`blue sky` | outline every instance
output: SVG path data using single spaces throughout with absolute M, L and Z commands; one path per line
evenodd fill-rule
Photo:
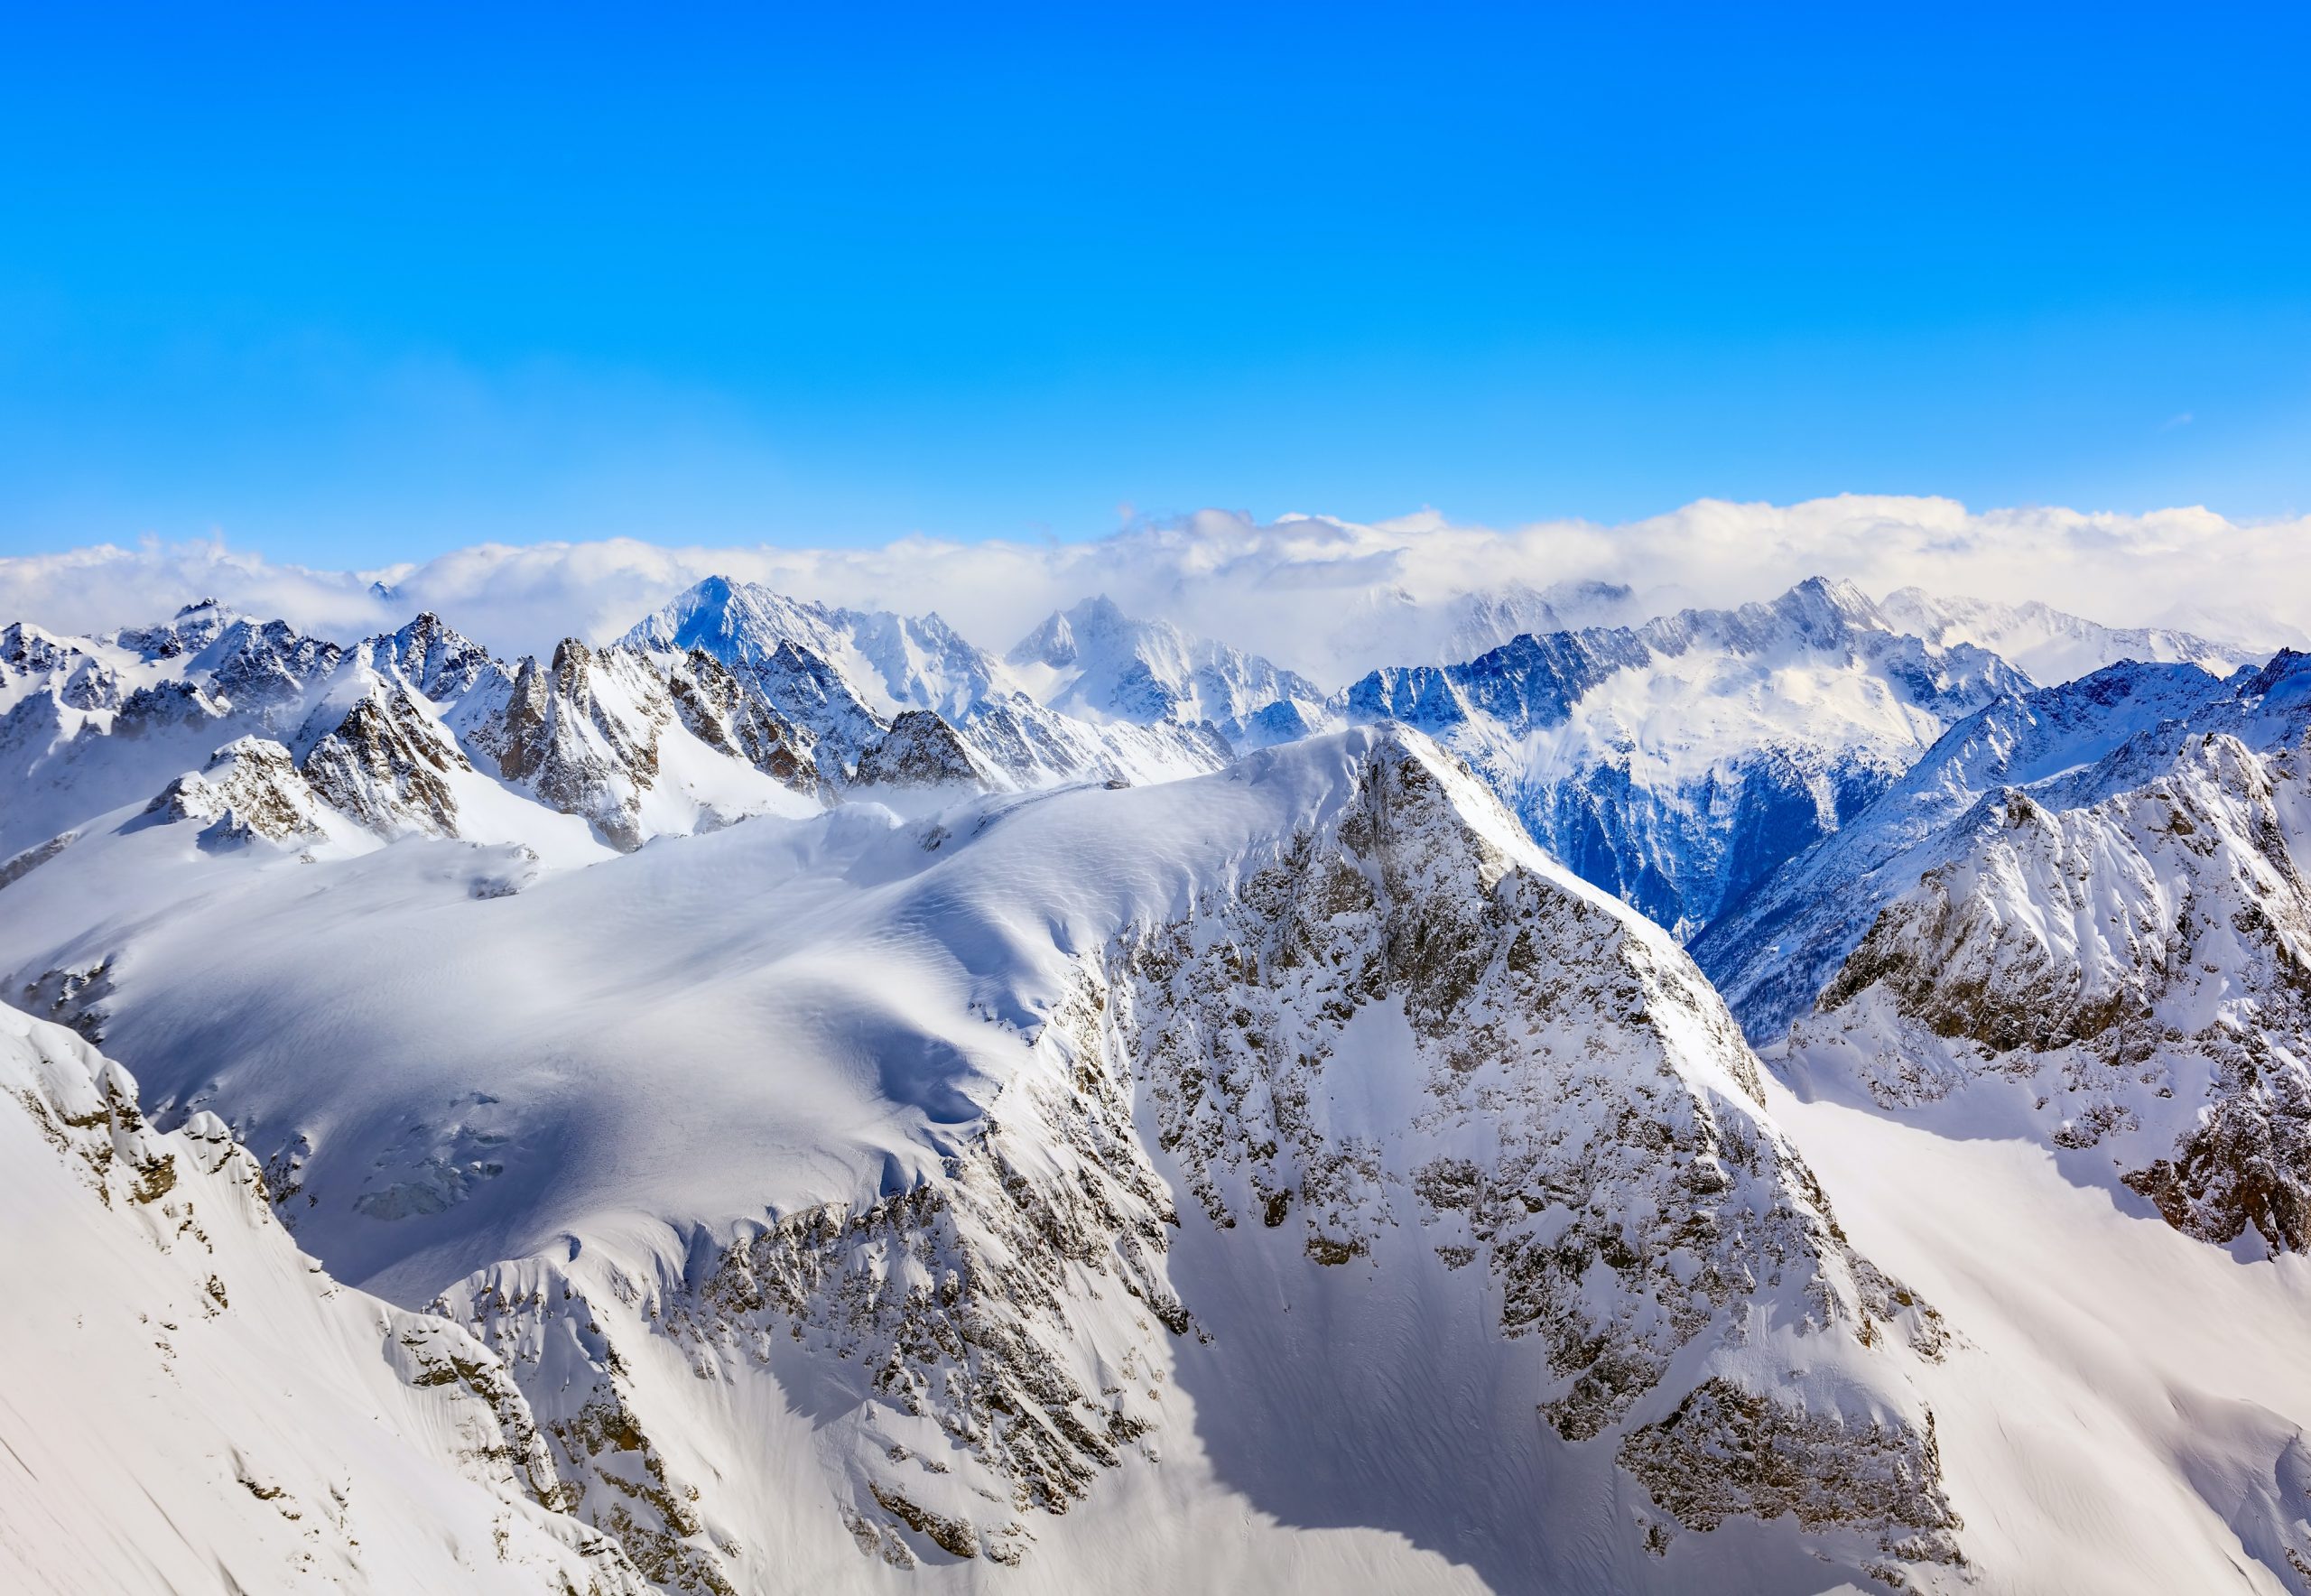
M 1203 506 L 1377 518 L 1431 506 L 1460 520 L 1629 519 L 1705 496 L 1787 500 L 1853 490 L 2129 510 L 2202 502 L 2237 518 L 2311 509 L 2311 119 L 2302 113 L 2303 8 L 1937 8 L 1540 10 L 1162 6 L 1117 17 L 1069 10 L 858 7 L 646 17 L 642 10 L 257 11 L 13 9 L 0 54 L 0 553 L 214 533 L 277 556 L 345 565 L 415 559 L 477 541 L 630 534 L 697 542 L 877 543 L 905 534 L 1078 537 Z

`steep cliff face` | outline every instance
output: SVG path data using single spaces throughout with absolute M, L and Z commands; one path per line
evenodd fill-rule
M 805 795 L 819 795 L 825 788 L 805 733 L 781 717 L 760 693 L 749 691 L 729 670 L 703 650 L 696 649 L 665 668 L 668 690 L 684 728 L 708 747 L 751 766 L 783 786 Z
M 612 706 L 596 690 L 593 651 L 574 638 L 558 644 L 549 665 L 542 667 L 534 657 L 523 659 L 507 701 L 496 722 L 477 731 L 474 740 L 495 759 L 498 775 L 557 810 L 587 818 L 613 847 L 629 849 L 640 846 L 639 797 L 657 775 L 655 697 L 645 691 L 641 704 L 624 695 Z M 665 705 L 663 719 L 672 719 L 671 705 Z
M 12 1289 L 0 1341 L 12 1377 L 0 1435 L 12 1471 L 0 1502 L 0 1582 L 14 1591 L 328 1588 L 377 1592 L 494 1591 L 642 1596 L 649 1588 L 617 1545 L 558 1511 L 565 1489 L 523 1395 L 488 1348 L 453 1324 L 344 1289 L 295 1248 L 272 1215 L 255 1164 L 213 1115 L 198 1115 L 165 1135 L 144 1119 L 134 1078 L 71 1033 L 2 1007 L 0 1014 L 0 1192 L 10 1222 L 0 1229 L 0 1267 Z
M 459 834 L 459 807 L 452 778 L 473 770 L 469 759 L 441 723 L 422 708 L 399 676 L 375 681 L 305 756 L 302 768 L 307 784 L 319 799 L 372 833 L 386 839 L 410 833 L 452 837 Z
M 1849 584 L 1814 579 L 1769 604 L 1663 617 L 1638 626 L 1522 636 L 1466 663 L 1378 671 L 1350 688 L 1344 700 L 1350 719 L 1399 719 L 1431 733 L 1484 775 L 1540 841 L 1589 879 L 1685 939 L 1727 913 L 1786 861 L 1834 833 L 1889 787 L 1952 722 L 2028 682 L 1993 655 L 1968 645 L 1942 647 L 1895 631 L 1866 597 Z
M 274 843 L 320 839 L 322 830 L 311 791 L 285 746 L 246 737 L 218 749 L 200 772 L 190 773 L 171 783 L 146 808 L 146 815 L 161 821 L 190 821 L 201 825 L 204 846 L 229 845 L 259 837 Z
M 884 736 L 862 753 L 850 782 L 853 788 L 865 794 L 878 789 L 946 789 L 963 793 L 985 791 L 996 784 L 991 771 L 974 756 L 957 732 L 932 710 L 915 709 L 897 715 Z

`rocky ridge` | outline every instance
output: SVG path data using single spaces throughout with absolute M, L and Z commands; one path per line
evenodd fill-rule
M 2062 1152 L 2077 1179 L 2116 1183 L 2148 1199 L 2171 1225 L 2202 1239 L 2280 1253 L 2311 1248 L 2311 895 L 2299 861 L 2311 857 L 2311 789 L 2300 739 L 2259 752 L 2231 732 L 2195 731 L 2155 779 L 2090 803 L 2054 807 L 2058 800 L 2016 788 L 1997 793 L 1956 852 L 1883 909 L 1789 1041 L 1791 1060 L 1813 1080 L 1857 1086 L 1887 1110 L 1964 1115 L 2026 1130 Z
M 1824 1557 L 1929 1576 L 1960 1559 L 1927 1414 L 1904 1371 L 1945 1345 L 1939 1316 L 1846 1243 L 1816 1185 L 1757 1104 L 1757 1067 L 1728 1016 L 1674 945 L 1542 861 L 1481 787 L 1415 738 L 1382 732 L 1351 739 L 1337 800 L 1196 888 L 1183 915 L 1132 921 L 1072 961 L 1062 1000 L 1019 1037 L 1026 1051 L 1001 1093 L 932 1177 L 861 1204 L 820 1204 L 687 1249 L 678 1267 L 539 1258 L 487 1268 L 446 1293 L 436 1308 L 497 1348 L 527 1394 L 588 1517 L 671 1589 L 754 1588 L 765 1550 L 741 1529 L 742 1461 L 664 1443 L 708 1429 L 696 1404 L 766 1380 L 817 1390 L 821 1431 L 843 1437 L 826 1483 L 860 1554 L 907 1568 L 930 1556 L 1016 1563 L 1115 1470 L 1167 1445 L 1166 1384 L 1192 1378 L 1211 1336 L 1171 1260 L 1186 1241 L 1223 1260 L 1263 1236 L 1294 1237 L 1303 1268 L 1347 1271 L 1346 1288 L 1387 1300 L 1443 1289 L 1496 1304 L 1492 1346 L 1529 1362 L 1553 1446 L 1604 1447 L 1657 1505 L 1633 1531 L 1656 1550 L 1744 1513 L 1768 1518 L 1792 1508 Z M 1405 1234 L 1420 1237 L 1436 1283 L 1381 1260 Z M 1763 1476 L 1726 1464 L 1763 1446 L 1778 1460 Z M 1762 1348 L 1788 1376 L 1762 1387 L 1753 1372 Z

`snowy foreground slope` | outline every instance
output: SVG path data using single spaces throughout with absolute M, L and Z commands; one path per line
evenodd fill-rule
M 614 1541 L 560 1512 L 563 1489 L 525 1403 L 495 1355 L 456 1326 L 339 1286 L 295 1247 L 269 1209 L 255 1164 L 208 1115 L 163 1136 L 142 1122 L 134 1079 L 69 1031 L 0 1007 L 0 1265 L 9 1287 L 0 1331 L 0 1587 L 14 1591 L 115 1593 L 314 1589 L 377 1591 L 583 1592 L 639 1596 L 649 1588 Z
M 2245 1263 L 2068 1176 L 2059 1149 L 1994 1135 L 1950 1135 L 1844 1101 L 1799 1101 L 1769 1080 L 1768 1100 L 1777 1118 L 1806 1151 L 1855 1239 L 1945 1312 L 1961 1339 L 1952 1354 L 1917 1377 L 1936 1414 L 1941 1452 L 1979 1590 L 2031 1596 L 2158 1596 L 2170 1592 L 2303 1592 L 2311 1582 L 2311 1367 L 2302 1350 L 2311 1315 L 2311 1260 L 2292 1255 Z
M 162 1118 L 221 1108 L 267 1162 L 301 1245 L 410 1305 L 430 1302 L 505 1358 L 590 1522 L 666 1589 L 786 1590 L 900 1579 L 1115 1587 L 1117 1536 L 1145 1557 L 1142 1589 L 1222 1578 L 1304 1587 L 1791 1590 L 1892 1573 L 1929 1584 L 1960 1578 L 1965 1551 L 1917 1377 L 1952 1344 L 1942 1317 L 1843 1239 L 1813 1176 L 1759 1106 L 1757 1066 L 1721 1005 L 1664 934 L 1550 865 L 1483 789 L 1411 734 L 1359 730 L 1252 756 L 1220 775 L 1156 788 L 976 801 L 907 825 L 856 806 L 810 822 L 765 818 L 501 891 L 491 849 L 425 840 L 311 865 L 265 842 L 204 851 L 190 821 L 91 833 L 10 885 L 0 961 L 19 973 L 100 963 L 105 989 L 62 1006 L 147 1072 Z M 42 931 L 135 875 L 146 905 L 42 948 Z

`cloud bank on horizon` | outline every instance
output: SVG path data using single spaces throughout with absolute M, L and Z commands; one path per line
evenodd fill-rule
M 976 642 L 999 651 L 1053 608 L 1102 592 L 1133 613 L 1173 621 L 1336 682 L 1378 663 L 1433 658 L 1449 644 L 1447 608 L 1457 596 L 1519 585 L 1543 590 L 1595 583 L 1629 589 L 1627 598 L 1567 618 L 1624 617 L 1767 598 L 1810 575 L 1845 577 L 1878 598 L 1901 587 L 2014 603 L 2035 598 L 2110 625 L 2175 626 L 2262 648 L 2305 642 L 2311 598 L 2311 516 L 2241 523 L 2195 506 L 2132 515 L 2043 506 L 1973 512 L 1947 498 L 1845 496 L 1782 506 L 1708 500 L 1620 525 L 1553 520 L 1508 530 L 1454 524 L 1433 511 L 1368 524 L 1300 514 L 1266 522 L 1211 509 L 1080 543 L 957 542 L 916 535 L 874 548 L 716 547 L 634 540 L 475 545 L 414 565 L 339 571 L 284 563 L 217 540 L 90 548 L 0 559 L 0 617 L 77 633 L 151 620 L 199 596 L 345 639 L 394 626 L 427 608 L 504 653 L 540 652 L 567 634 L 605 641 L 692 582 L 718 573 L 836 605 L 939 614 Z

